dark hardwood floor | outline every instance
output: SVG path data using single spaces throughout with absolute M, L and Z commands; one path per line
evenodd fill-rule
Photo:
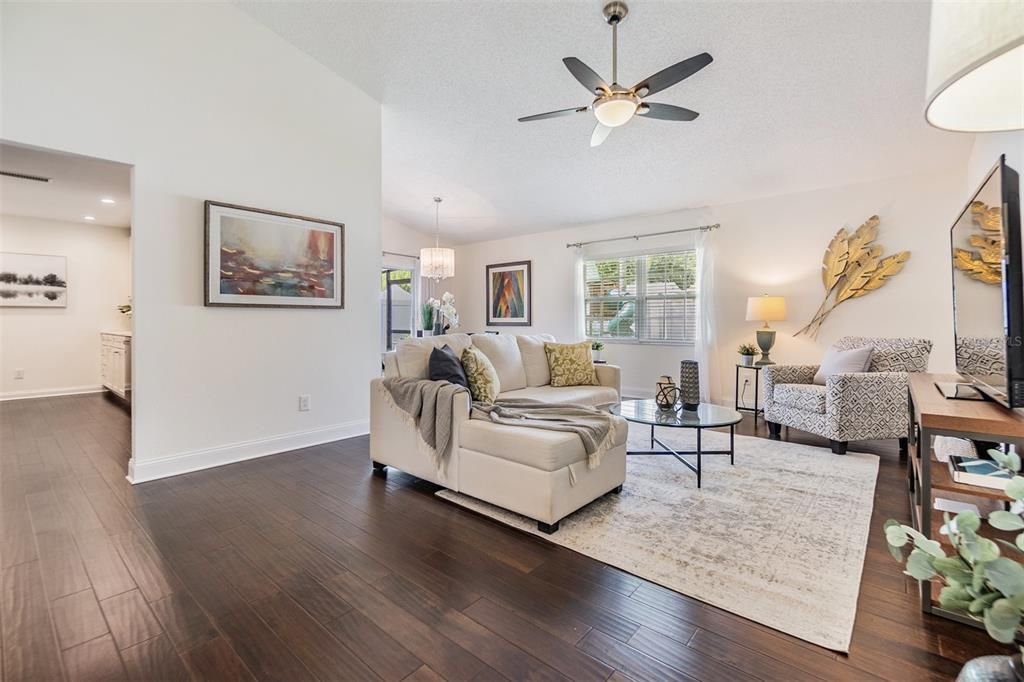
M 4 681 L 73 679 L 484 680 L 503 679 L 696 680 L 950 680 L 968 657 L 1001 652 L 982 631 L 920 614 L 913 581 L 905 577 L 885 549 L 881 523 L 888 517 L 908 518 L 903 472 L 893 442 L 859 446 L 883 456 L 851 655 L 839 655 L 766 628 L 434 499 L 434 487 L 392 470 L 386 479 L 372 476 L 364 437 L 134 486 L 124 480 L 130 430 L 126 413 L 103 397 L 96 395 L 0 403 L 0 529 L 2 676 Z M 765 436 L 763 422 L 756 430 L 747 418 L 740 432 Z M 790 438 L 821 444 L 794 431 Z

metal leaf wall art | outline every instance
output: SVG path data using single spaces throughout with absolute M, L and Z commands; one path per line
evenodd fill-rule
M 973 249 L 953 248 L 953 259 L 955 267 L 964 272 L 969 277 L 988 284 L 1001 285 L 1002 281 L 1003 242 L 1001 212 L 1000 207 L 990 207 L 980 201 L 973 201 L 970 207 L 972 221 L 980 232 L 969 236 L 969 244 Z
M 850 235 L 844 227 L 838 231 L 827 247 L 822 260 L 822 281 L 825 292 L 824 299 L 810 322 L 796 333 L 816 337 L 823 323 L 834 309 L 846 301 L 864 296 L 882 287 L 890 278 L 899 273 L 910 256 L 910 251 L 903 251 L 884 257 L 882 246 L 874 243 L 878 235 L 880 218 L 876 215 L 871 217 Z

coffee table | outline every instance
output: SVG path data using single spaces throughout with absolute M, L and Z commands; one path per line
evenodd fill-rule
M 742 420 L 742 415 L 736 410 L 709 403 L 701 403 L 695 411 L 684 410 L 679 407 L 669 410 L 661 410 L 653 399 L 641 399 L 637 400 L 625 400 L 612 408 L 612 412 L 623 417 L 628 421 L 650 426 L 651 450 L 627 451 L 627 455 L 662 455 L 673 456 L 697 475 L 697 488 L 701 486 L 703 455 L 730 455 L 730 465 L 734 464 L 734 426 Z M 674 450 L 656 437 L 654 430 L 656 426 L 660 427 L 696 429 L 696 450 L 680 451 Z M 706 428 L 729 427 L 729 450 L 706 450 L 702 448 L 702 430 Z M 696 465 L 684 459 L 682 455 L 696 455 Z M 656 450 L 655 445 L 661 446 L 662 450 Z

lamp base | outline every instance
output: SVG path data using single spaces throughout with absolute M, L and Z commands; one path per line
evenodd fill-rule
M 755 363 L 757 366 L 772 365 L 776 363 L 770 359 L 769 353 L 775 342 L 776 334 L 775 330 L 765 329 L 761 329 L 756 331 L 756 340 L 761 352 L 761 358 Z

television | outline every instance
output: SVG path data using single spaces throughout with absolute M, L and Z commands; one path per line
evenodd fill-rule
M 1024 407 L 1024 256 L 1022 252 L 1019 175 L 1001 156 L 952 226 L 951 231 L 954 331 L 956 370 L 969 385 L 985 396 L 1009 408 Z

